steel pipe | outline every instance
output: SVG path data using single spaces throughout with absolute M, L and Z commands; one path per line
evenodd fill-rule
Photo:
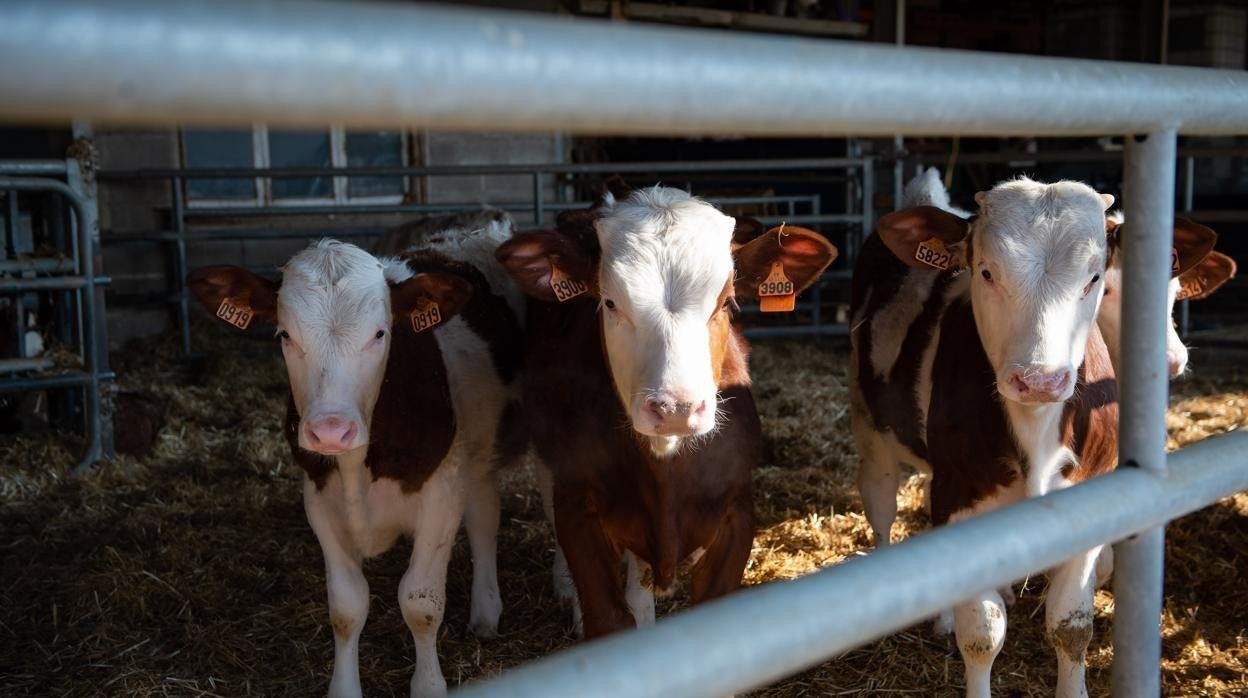
M 11 176 L 65 176 L 67 169 L 67 164 L 65 160 L 0 160 L 0 175 Z
M 1120 433 L 1119 468 L 1142 469 L 1164 476 L 1166 430 L 1165 426 L 1169 381 L 1164 337 L 1170 320 L 1167 299 L 1173 231 L 1177 134 L 1172 128 L 1127 138 L 1125 152 L 1124 206 L 1129 233 L 1123 236 L 1122 376 L 1119 385 Z M 1164 522 L 1116 546 L 1113 685 L 1116 696 L 1151 696 L 1160 694 L 1160 618 L 1163 586 Z
M 1248 131 L 1248 74 L 1233 71 L 940 50 L 636 25 L 519 13 L 370 2 L 343 3 L 164 0 L 11 0 L 0 5 L 0 119 L 62 121 L 80 117 L 110 122 L 314 126 L 330 123 L 379 128 L 418 126 L 461 131 L 491 129 L 616 133 L 799 135 L 1085 135 L 1150 131 L 1173 124 L 1187 134 L 1228 134 Z
M 476 698 L 504 695 L 515 698 L 683 696 L 687 698 L 723 696 L 762 686 L 923 620 L 975 593 L 1016 581 L 1108 540 L 1119 539 L 1208 505 L 1219 498 L 1248 487 L 1248 432 L 1211 438 L 1172 455 L 1169 474 L 1138 468 L 1124 468 L 1112 474 L 959 523 L 924 532 L 901 543 L 796 580 L 759 586 L 662 620 L 657 625 L 581 645 L 508 672 L 498 679 L 464 686 L 455 695 Z M 1044 621 L 1022 617 L 1019 623 Z

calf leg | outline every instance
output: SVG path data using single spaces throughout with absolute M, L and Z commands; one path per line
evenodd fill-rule
M 1114 547 L 1107 545 L 1102 547 L 1101 554 L 1097 557 L 1096 566 L 1096 588 L 1101 588 L 1106 586 L 1112 577 L 1114 562 Z
M 701 558 L 695 563 L 691 572 L 691 586 L 690 597 L 691 603 L 696 604 L 727 594 L 740 588 L 744 571 L 749 559 L 753 541 L 753 524 L 752 501 L 747 493 L 744 502 L 738 502 L 726 515 L 719 527 L 714 539 L 710 542 Z
M 625 551 L 626 576 L 625 593 L 626 602 L 637 626 L 640 627 L 655 624 L 655 601 L 653 593 L 642 585 L 642 576 L 641 563 L 631 551 Z
M 1098 547 L 1063 563 L 1050 572 L 1050 585 L 1046 602 L 1046 629 L 1050 641 L 1056 651 L 1058 662 L 1058 679 L 1056 695 L 1060 698 L 1084 698 L 1088 695 L 1085 683 L 1085 653 L 1093 632 L 1093 598 L 1097 560 L 1102 550 Z
M 399 585 L 399 603 L 403 617 L 412 634 L 416 652 L 415 670 L 410 685 L 411 696 L 416 697 L 445 695 L 446 687 L 437 656 L 436 640 L 446 605 L 446 581 L 447 565 L 463 513 L 464 500 L 449 489 L 435 490 L 428 481 L 421 499 L 412 554 L 408 568 Z
M 954 618 L 955 632 L 959 650 L 964 662 L 966 679 L 966 695 L 970 698 L 989 698 L 991 694 L 991 674 L 992 666 L 1003 645 L 1006 632 L 1006 613 L 1003 601 L 996 590 L 989 590 L 954 608 Z
M 571 487 L 564 491 L 556 484 L 554 492 L 554 508 L 557 539 L 566 553 L 568 565 L 575 587 L 583 621 L 584 639 L 592 639 L 616 630 L 633 627 L 635 622 L 624 595 L 618 571 L 620 554 L 608 537 L 598 516 L 588 510 L 587 494 L 578 488 Z
M 497 539 L 500 515 L 499 498 L 492 475 L 487 473 L 476 479 L 470 486 L 465 513 L 465 524 L 472 553 L 473 573 L 470 610 L 470 628 L 479 638 L 496 638 L 502 606 L 497 576 Z
M 568 568 L 566 559 L 556 533 L 554 560 L 552 567 L 552 582 L 557 597 L 576 603 L 576 591 Z M 553 497 L 553 475 L 549 467 L 539 460 L 537 465 L 536 472 L 539 491 L 541 496 L 545 515 L 553 530 L 555 524 Z
M 334 522 L 309 483 L 305 488 L 305 508 L 308 518 L 321 546 L 325 563 L 329 615 L 335 643 L 333 672 L 328 692 L 330 697 L 357 697 L 362 695 L 358 661 L 359 639 L 367 618 L 369 605 L 369 586 L 362 572 L 360 556 L 345 545 L 341 530 Z
M 897 495 L 899 484 L 899 469 L 897 463 L 883 463 L 874 458 L 860 458 L 857 482 L 863 502 L 866 517 L 873 531 L 873 540 L 877 548 L 890 545 L 891 528 L 897 513 Z

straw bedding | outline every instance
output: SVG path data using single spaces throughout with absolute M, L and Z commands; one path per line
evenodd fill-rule
M 0 695 L 317 695 L 325 691 L 332 664 L 332 638 L 327 619 L 320 552 L 302 514 L 300 474 L 288 462 L 280 432 L 286 378 L 274 347 L 202 327 L 196 340 L 211 358 L 195 366 L 177 362 L 171 336 L 133 345 L 114 357 L 123 390 L 157 409 L 125 410 L 119 422 L 141 421 L 156 436 L 151 452 L 141 458 L 122 456 L 85 479 L 66 475 L 78 448 L 72 438 L 44 433 L 0 441 Z M 767 439 L 764 465 L 755 476 L 759 528 L 745 582 L 751 585 L 795 577 L 869 550 L 870 536 L 853 483 L 854 455 L 846 406 L 846 349 L 842 343 L 787 342 L 757 345 L 752 364 Z M 1163 676 L 1167 696 L 1248 695 L 1248 597 L 1241 589 L 1248 572 L 1248 495 L 1240 494 L 1172 524 L 1168 535 Z M 573 643 L 565 610 L 553 596 L 549 579 L 551 542 L 529 466 L 502 473 L 503 520 L 499 566 L 505 606 L 501 638 L 480 642 L 466 629 L 470 567 L 462 538 L 450 563 L 448 611 L 439 642 L 443 670 L 451 685 L 500 672 Z M 959 695 L 962 666 L 952 640 L 933 635 L 926 622 L 758 692 L 762 696 L 889 695 Z M 1248 376 L 1242 372 L 1244 353 L 1195 351 L 1196 377 L 1177 383 L 1168 420 L 1172 448 L 1248 424 Z M 366 694 L 405 694 L 414 654 L 394 596 L 408 557 L 405 545 L 365 565 L 373 601 L 360 652 Z M 1010 615 L 1009 637 L 993 674 L 999 696 L 1051 696 L 1055 665 L 1042 629 L 1043 576 L 1024 585 Z M 1108 695 L 1112 596 L 1103 590 L 1097 596 L 1097 627 L 1089 652 L 1089 687 L 1092 695 Z M 926 527 L 916 481 L 905 484 L 896 538 Z M 660 604 L 660 614 L 677 611 L 685 602 L 681 594 Z

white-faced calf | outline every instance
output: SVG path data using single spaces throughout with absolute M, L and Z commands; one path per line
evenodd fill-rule
M 750 388 L 745 342 L 731 321 L 735 303 L 770 293 L 795 294 L 814 282 L 835 256 L 835 249 L 817 233 L 797 228 L 775 229 L 744 244 L 733 243 L 739 222 L 680 190 L 658 187 L 636 191 L 619 201 L 608 195 L 598 208 L 561 215 L 559 230 L 519 234 L 499 250 L 498 258 L 530 297 L 523 386 L 524 410 L 538 454 L 551 471 L 544 480 L 550 490 L 556 533 L 579 598 L 586 638 L 654 620 L 653 590 L 669 590 L 681 562 L 691 561 L 691 599 L 695 604 L 739 588 L 754 534 L 750 473 L 761 457 L 761 430 Z
M 1046 185 L 1022 178 L 977 195 L 980 212 L 972 221 L 933 207 L 907 209 L 885 216 L 864 246 L 855 269 L 852 294 L 851 416 L 861 458 L 859 480 L 868 518 L 883 541 L 895 514 L 899 467 L 904 463 L 931 474 L 930 505 L 933 524 L 966 518 L 1113 470 L 1117 455 L 1117 394 L 1113 370 L 1095 322 L 1107 264 L 1112 253 L 1104 215 L 1113 198 L 1071 181 Z M 1059 696 L 1084 696 L 1084 651 L 1091 635 L 1091 608 L 1097 547 L 1052 569 L 1045 623 L 1059 658 Z M 968 695 L 989 696 L 991 666 L 1005 639 L 1005 607 L 999 592 L 987 589 L 955 607 L 957 642 L 966 664 Z
M 481 270 L 495 266 L 492 250 L 511 235 L 510 223 L 488 226 L 464 238 L 409 247 L 399 258 L 379 259 L 353 245 L 324 240 L 295 255 L 283 269 L 280 282 L 270 282 L 238 267 L 210 267 L 193 271 L 187 283 L 200 301 L 219 317 L 241 327 L 260 319 L 276 322 L 291 389 L 285 428 L 293 459 L 305 471 L 304 508 L 324 554 L 335 657 L 330 696 L 361 696 L 358 649 L 369 606 L 369 586 L 361 570 L 362 560 L 386 552 L 401 534 L 414 540 L 409 566 L 399 585 L 399 604 L 417 648 L 411 695 L 444 694 L 446 686 L 437 658 L 436 640 L 446 603 L 446 567 L 461 520 L 465 520 L 473 555 L 472 627 L 480 636 L 495 634 L 501 607 L 495 567 L 498 503 L 492 472 L 498 433 L 508 399 L 508 386 L 517 376 L 520 337 L 517 293 L 491 283 Z

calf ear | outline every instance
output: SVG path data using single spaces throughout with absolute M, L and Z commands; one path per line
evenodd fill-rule
M 735 292 L 738 299 L 749 300 L 757 298 L 759 285 L 767 278 L 774 262 L 783 263 L 785 275 L 794 283 L 794 292 L 798 293 L 813 284 L 837 255 L 837 249 L 820 234 L 804 228 L 792 226 L 782 226 L 772 229 L 743 245 L 734 244 L 733 251 L 736 271 Z
M 901 210 L 885 215 L 877 224 L 877 233 L 888 248 L 899 260 L 911 267 L 922 269 L 959 267 L 965 265 L 966 254 L 964 242 L 970 230 L 970 221 L 936 207 L 921 206 Z M 921 244 L 934 238 L 938 239 L 948 255 L 948 259 L 933 258 L 933 265 L 918 259 Z
M 1211 294 L 1227 281 L 1235 276 L 1237 269 L 1235 261 L 1228 256 L 1216 251 L 1212 251 L 1192 268 L 1179 275 L 1180 289 L 1177 300 L 1192 300 L 1203 299 Z
M 269 321 L 276 320 L 276 305 L 280 282 L 268 280 L 240 267 L 221 265 L 195 269 L 188 274 L 186 282 L 189 290 L 210 313 L 222 318 L 223 304 L 239 309 L 249 309 L 251 315 L 242 323 L 225 319 L 228 323 L 243 328 L 254 318 Z
M 748 217 L 740 216 L 735 218 L 735 225 L 733 233 L 733 243 L 739 245 L 745 245 L 762 235 L 766 230 L 765 226 L 758 220 Z
M 392 312 L 395 327 L 402 325 L 411 327 L 417 331 L 428 329 L 449 319 L 461 310 L 472 296 L 473 288 L 468 281 L 455 274 L 439 272 L 418 273 L 407 280 L 390 286 Z
M 1173 244 L 1177 267 L 1172 266 L 1172 277 L 1178 277 L 1195 267 L 1211 253 L 1216 243 L 1217 235 L 1212 229 L 1184 218 L 1176 218 L 1174 223 Z
M 591 292 L 596 293 L 595 272 L 592 259 L 569 237 L 559 232 L 544 230 L 517 234 L 497 249 L 496 258 L 517 283 L 523 292 L 536 299 L 546 301 L 558 300 L 551 281 L 555 268 L 569 278 L 584 285 Z

